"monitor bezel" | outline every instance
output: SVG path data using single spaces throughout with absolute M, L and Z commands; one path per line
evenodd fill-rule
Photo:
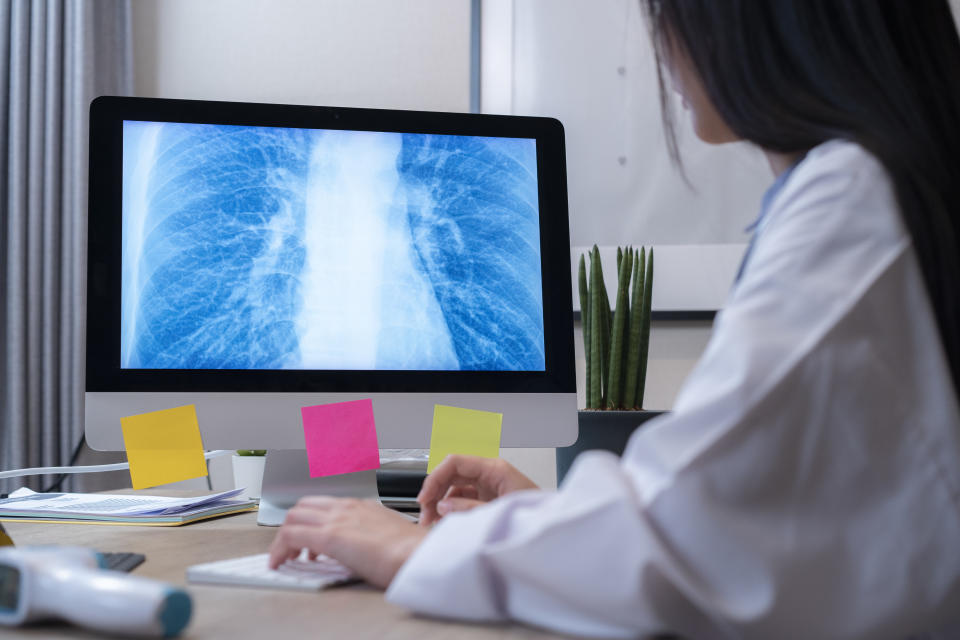
M 553 118 L 277 104 L 102 96 L 91 102 L 90 112 L 86 372 L 86 391 L 215 392 L 423 392 L 575 393 L 572 297 L 564 135 L 562 124 Z M 536 140 L 543 295 L 545 371 L 357 370 L 125 369 L 120 366 L 122 188 L 122 133 L 124 120 L 215 124 L 524 138 Z

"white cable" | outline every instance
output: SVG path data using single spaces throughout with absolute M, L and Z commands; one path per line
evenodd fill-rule
M 128 469 L 129 467 L 129 462 L 119 463 L 99 465 L 75 466 L 30 468 L 6 471 L 0 472 L 0 479 L 33 475 L 56 474 L 89 473 Z M 208 460 L 215 457 L 231 454 L 232 450 L 217 450 L 204 453 L 204 457 Z

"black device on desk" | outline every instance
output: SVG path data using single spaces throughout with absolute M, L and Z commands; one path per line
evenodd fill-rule
M 378 491 L 380 496 L 381 504 L 400 511 L 419 511 L 419 505 L 416 501 L 416 497 L 419 493 L 426 476 L 425 471 L 402 469 L 378 469 L 376 474 Z
M 100 552 L 104 562 L 104 568 L 117 571 L 130 572 L 145 561 L 145 555 L 143 554 L 128 552 Z
M 101 562 L 102 568 L 125 572 L 131 571 L 145 561 L 145 555 L 143 554 L 128 552 L 100 552 Z M 2 523 L 0 523 L 0 547 L 7 546 L 15 546 L 12 539 L 4 528 Z

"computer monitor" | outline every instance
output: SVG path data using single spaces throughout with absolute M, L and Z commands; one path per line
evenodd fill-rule
M 558 120 L 544 118 L 100 96 L 91 105 L 85 430 L 89 445 L 100 450 L 122 450 L 121 417 L 190 404 L 195 405 L 204 445 L 208 449 L 303 449 L 302 406 L 372 397 L 379 444 L 383 448 L 429 447 L 434 404 L 502 412 L 502 447 L 552 447 L 572 444 L 577 433 L 564 133 Z

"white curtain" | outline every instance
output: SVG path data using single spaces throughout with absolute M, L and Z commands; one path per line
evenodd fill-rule
M 88 112 L 91 99 L 99 94 L 129 94 L 132 84 L 129 0 L 5 0 L 0 3 L 0 282 L 0 443 L 0 469 L 66 464 L 83 431 L 85 292 Z M 49 478 L 3 481 L 0 492 L 24 484 L 43 486 Z

